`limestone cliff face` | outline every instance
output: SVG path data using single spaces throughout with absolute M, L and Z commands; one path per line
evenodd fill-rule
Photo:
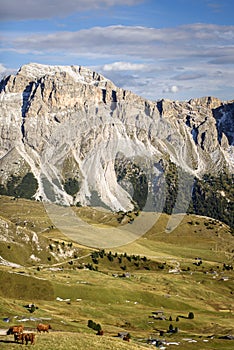
M 64 67 L 30 64 L 22 67 L 16 75 L 5 78 L 1 83 L 0 106 L 0 135 L 0 184 L 6 187 L 11 177 L 17 182 L 30 172 L 34 175 L 38 185 L 35 198 L 70 204 L 91 204 L 98 200 L 114 210 L 128 210 L 133 208 L 134 202 L 130 187 L 123 178 L 123 171 L 118 172 L 122 164 L 131 164 L 133 173 L 139 174 L 144 172 L 149 178 L 149 187 L 154 189 L 162 171 L 159 165 L 162 160 L 169 159 L 187 173 L 198 176 L 208 172 L 216 172 L 224 168 L 233 171 L 234 129 L 234 102 L 224 102 L 212 97 L 194 99 L 188 102 L 176 102 L 165 100 L 155 102 L 149 101 L 117 87 L 103 76 L 79 66 Z

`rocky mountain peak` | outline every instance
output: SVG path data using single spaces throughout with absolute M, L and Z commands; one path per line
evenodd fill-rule
M 17 77 L 23 77 L 32 81 L 37 81 L 46 76 L 54 77 L 64 76 L 68 75 L 77 83 L 92 84 L 98 86 L 103 84 L 103 88 L 110 81 L 103 76 L 85 67 L 79 66 L 52 66 L 35 63 L 31 63 L 21 67 L 17 73 Z
M 234 103 L 221 101 L 213 97 L 205 97 L 184 102 L 165 100 L 153 102 L 117 87 L 102 75 L 80 66 L 49 66 L 33 63 L 21 67 L 16 75 L 9 76 L 1 82 L 0 105 L 1 110 L 0 129 L 1 136 L 0 145 L 0 181 L 2 188 L 6 190 L 9 179 L 20 182 L 31 172 L 37 184 L 34 198 L 58 202 L 65 204 L 78 204 L 85 205 L 99 202 L 114 210 L 131 210 L 139 199 L 140 193 L 136 193 L 137 187 L 153 193 L 160 186 L 156 184 L 161 181 L 163 170 L 160 164 L 170 161 L 186 173 L 198 177 L 207 172 L 218 172 L 225 168 L 233 171 L 234 132 L 233 127 Z M 147 187 L 140 184 L 147 180 Z
M 205 97 L 192 99 L 188 102 L 193 106 L 201 106 L 212 109 L 215 109 L 221 106 L 222 105 L 222 101 L 219 99 L 215 97 L 209 96 L 210 97 Z

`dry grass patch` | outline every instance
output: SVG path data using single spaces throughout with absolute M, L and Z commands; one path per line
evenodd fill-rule
M 133 341 L 129 343 L 117 338 L 106 336 L 98 336 L 89 334 L 68 332 L 52 332 L 48 334 L 42 334 L 36 335 L 36 342 L 32 349 L 37 350 L 78 350 L 82 350 L 86 349 L 89 350 L 93 349 L 110 350 L 141 350 L 146 349 L 146 346 L 140 345 Z M 0 345 L 2 350 L 6 350 L 25 349 L 26 345 L 22 345 L 11 342 L 13 340 L 13 336 L 6 336 L 0 338 Z

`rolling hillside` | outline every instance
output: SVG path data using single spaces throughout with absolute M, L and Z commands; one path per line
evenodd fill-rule
M 228 226 L 214 219 L 192 215 L 185 215 L 175 230 L 169 233 L 166 229 L 169 217 L 164 213 L 145 235 L 126 245 L 108 249 L 91 249 L 71 240 L 55 228 L 47 215 L 43 203 L 22 199 L 15 200 L 11 197 L 0 196 L 1 215 L 0 270 L 1 279 L 0 290 L 0 328 L 4 330 L 14 323 L 23 323 L 28 330 L 34 330 L 38 322 L 51 323 L 52 333 L 36 336 L 35 349 L 64 349 L 68 347 L 72 349 L 91 349 L 95 346 L 104 349 L 133 349 L 153 348 L 147 342 L 151 337 L 169 343 L 180 343 L 180 347 L 176 345 L 163 345 L 170 349 L 232 349 L 233 341 L 219 338 L 233 334 L 233 253 L 234 249 L 232 231 Z M 122 214 L 99 211 L 94 208 L 75 208 L 80 217 L 90 224 L 108 227 L 112 230 L 124 225 Z M 13 337 L 1 335 L 0 340 L 1 349 L 19 349 L 19 345 L 12 343 Z M 96 332 L 87 326 L 89 320 L 99 323 L 105 334 L 101 337 L 95 336 Z M 131 333 L 131 340 L 129 344 L 116 337 L 119 332 Z M 31 303 L 36 304 L 36 309 L 32 312 L 25 306 Z M 163 319 L 158 318 L 156 312 L 161 312 Z M 194 318 L 188 318 L 189 313 L 193 313 Z M 177 332 L 169 332 L 172 327 Z M 128 214 L 135 219 L 135 214 Z M 34 254 L 34 261 L 29 259 Z M 7 323 L 3 319 L 10 319 Z

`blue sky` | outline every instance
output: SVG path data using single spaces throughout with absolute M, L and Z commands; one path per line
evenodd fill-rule
M 186 100 L 191 98 L 212 95 L 224 100 L 234 99 L 234 0 L 65 0 L 0 0 L 0 34 L 1 38 L 0 51 L 0 75 L 8 74 L 26 63 L 33 62 L 55 65 L 83 65 L 103 74 L 119 86 L 130 90 L 144 97 L 156 100 L 163 98 L 168 98 L 174 100 Z

